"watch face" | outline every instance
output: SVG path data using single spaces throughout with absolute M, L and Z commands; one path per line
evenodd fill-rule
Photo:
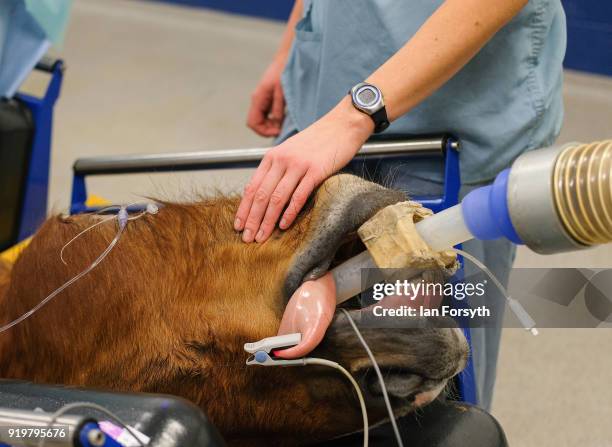
M 356 93 L 356 98 L 359 103 L 365 107 L 369 107 L 375 105 L 379 99 L 379 95 L 378 91 L 374 88 L 370 86 L 362 86 Z

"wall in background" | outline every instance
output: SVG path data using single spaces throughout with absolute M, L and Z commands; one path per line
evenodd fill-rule
M 612 0 L 562 0 L 567 15 L 568 37 L 568 43 L 565 66 L 572 69 L 605 75 L 612 76 Z M 293 0 L 153 0 L 192 6 L 209 8 L 227 12 L 278 20 L 286 20 L 293 4 Z
M 568 42 L 565 65 L 568 68 L 612 76 L 612 0 L 562 0 L 567 16 Z
M 236 14 L 247 15 L 277 20 L 287 20 L 294 2 L 293 0 L 148 0 L 151 1 L 158 1 L 196 7 L 201 7 L 213 9 Z

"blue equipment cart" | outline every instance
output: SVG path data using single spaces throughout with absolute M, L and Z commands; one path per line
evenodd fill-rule
M 0 223 L 0 251 L 11 246 L 33 234 L 46 217 L 53 115 L 54 106 L 59 95 L 63 77 L 64 65 L 62 61 L 44 58 L 36 65 L 36 70 L 49 73 L 50 79 L 44 94 L 40 97 L 19 93 L 12 100 L 2 100 L 0 105 L 2 112 L 0 127 L 0 196 L 4 207 Z

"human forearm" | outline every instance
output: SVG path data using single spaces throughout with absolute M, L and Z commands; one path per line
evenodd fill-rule
M 296 0 L 280 43 L 275 55 L 252 94 L 251 103 L 247 117 L 247 126 L 263 137 L 275 137 L 279 135 L 285 117 L 285 106 L 284 93 L 282 89 L 281 78 L 295 34 L 295 27 L 302 15 L 302 0 Z
M 262 242 L 268 238 L 282 213 L 280 228 L 285 229 L 293 222 L 312 191 L 328 177 L 348 163 L 374 130 L 372 119 L 354 108 L 346 94 L 334 108 L 314 123 L 269 151 L 262 161 L 247 187 L 236 216 L 235 229 L 243 232 L 243 240 Z M 435 91 L 467 63 L 495 33 L 519 12 L 528 0 L 446 0 L 409 41 L 366 80 L 379 88 L 383 94 L 389 119 L 393 120 L 404 114 Z M 293 30 L 301 14 L 301 5 L 296 4 L 292 17 L 296 22 L 288 26 L 279 54 L 291 47 Z
M 528 0 L 508 0 L 492 2 L 488 0 L 446 0 L 406 44 L 371 75 L 366 81 L 375 85 L 382 91 L 385 101 L 388 117 L 392 121 L 403 115 L 434 92 L 458 71 L 481 49 L 494 34 L 517 14 Z
M 294 4 L 279 46 L 275 55 L 275 59 L 282 61 L 283 65 L 286 60 L 295 36 L 295 27 L 297 23 L 301 18 L 303 13 L 303 5 L 302 0 L 295 0 Z

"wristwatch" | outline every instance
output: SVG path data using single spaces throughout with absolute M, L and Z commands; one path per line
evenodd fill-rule
M 382 94 L 380 90 L 374 85 L 366 83 L 359 83 L 352 88 L 349 92 L 354 107 L 358 110 L 370 116 L 374 122 L 375 126 L 374 133 L 379 133 L 388 128 L 390 124 L 387 115 Z

